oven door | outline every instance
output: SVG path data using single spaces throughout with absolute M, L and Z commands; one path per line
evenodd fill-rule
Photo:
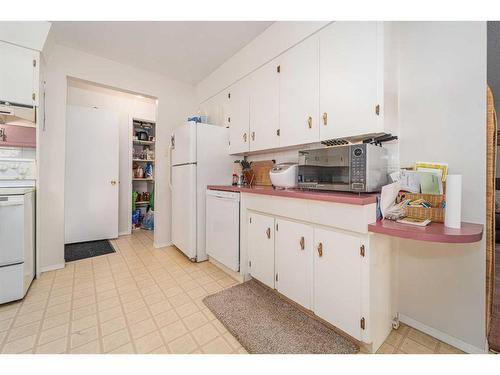
M 299 171 L 299 182 L 301 187 L 323 190 L 350 191 L 350 183 L 351 179 L 350 172 L 350 147 L 339 146 L 341 147 L 335 147 L 311 150 L 301 151 Z

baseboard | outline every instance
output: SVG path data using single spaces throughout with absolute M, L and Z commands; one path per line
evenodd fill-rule
M 407 316 L 403 314 L 399 314 L 399 321 L 411 327 L 421 331 L 444 342 L 457 348 L 467 353 L 476 354 L 483 354 L 488 352 L 484 349 L 479 348 L 465 342 L 455 337 L 433 328 L 426 325 Z
M 39 271 L 40 274 L 44 272 L 47 272 L 55 270 L 62 269 L 65 267 L 65 263 L 60 263 L 62 264 L 57 264 L 44 267 L 41 267 Z
M 243 276 L 242 276 L 240 272 L 237 272 L 230 269 L 210 256 L 208 256 L 208 261 L 213 264 L 231 277 L 241 283 L 245 281 Z
M 164 247 L 173 246 L 173 243 L 171 242 L 167 242 L 165 243 L 155 243 L 152 245 L 156 248 L 160 248 Z
M 119 232 L 118 235 L 120 236 L 124 236 L 131 235 L 131 232 L 127 231 L 123 231 L 125 232 Z

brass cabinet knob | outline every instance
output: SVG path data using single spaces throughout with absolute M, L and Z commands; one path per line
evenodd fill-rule
M 326 127 L 328 120 L 328 114 L 325 112 L 324 111 L 322 118 L 323 118 L 323 122 Z
M 312 124 L 313 120 L 311 116 L 309 116 L 307 122 L 308 122 L 308 126 L 310 130 L 312 128 Z
M 323 244 L 320 242 L 318 245 L 317 249 L 319 257 L 322 257 L 323 255 Z
M 267 228 L 266 233 L 268 239 L 272 238 L 271 237 L 271 229 L 269 228 Z
M 305 238 L 302 236 L 300 240 L 300 244 L 301 250 L 304 250 L 305 248 Z
M 243 136 L 244 142 L 247 142 L 247 133 L 244 133 Z

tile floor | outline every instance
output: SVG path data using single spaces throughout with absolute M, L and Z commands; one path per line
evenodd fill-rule
M 153 249 L 152 232 L 139 231 L 130 236 L 125 236 L 113 241 L 117 253 L 94 258 L 68 263 L 64 269 L 43 273 L 39 279 L 35 280 L 24 300 L 0 306 L 0 353 L 246 353 L 245 350 L 202 303 L 203 297 L 238 283 L 208 262 L 193 264 L 173 247 Z M 398 331 L 394 331 L 380 349 L 379 353 L 455 353 L 459 351 L 433 338 L 404 325 Z

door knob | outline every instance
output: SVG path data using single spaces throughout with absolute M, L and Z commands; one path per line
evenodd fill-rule
M 322 118 L 323 118 L 323 122 L 326 127 L 327 124 L 328 116 L 326 112 L 324 112 Z
M 309 116 L 307 122 L 308 122 L 308 126 L 310 130 L 312 127 L 312 122 L 313 120 L 311 116 Z
M 117 182 L 114 180 L 112 180 L 110 181 L 111 185 L 116 185 Z
M 300 244 L 301 250 L 304 250 L 305 248 L 305 238 L 302 236 L 300 240 Z
M 323 244 L 320 242 L 318 245 L 317 249 L 319 257 L 322 257 L 323 253 Z
M 267 228 L 266 233 L 268 239 L 270 239 L 271 235 L 271 229 L 269 228 Z

